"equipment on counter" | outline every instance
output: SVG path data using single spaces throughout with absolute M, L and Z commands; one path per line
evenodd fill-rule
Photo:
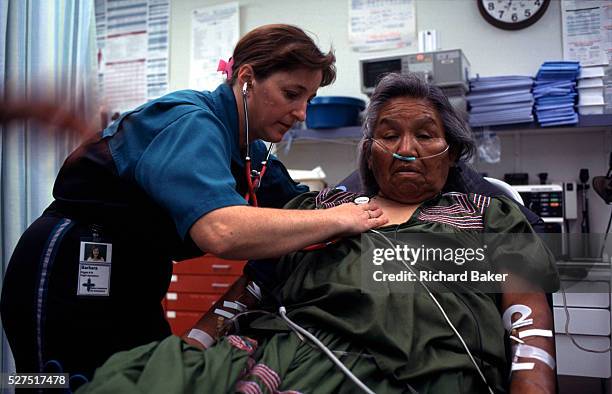
M 548 223 L 563 223 L 564 218 L 563 203 L 563 187 L 558 184 L 551 184 L 547 185 L 515 185 L 513 187 L 522 197 L 526 207 L 535 213 Z
M 580 183 L 580 189 L 582 192 L 582 212 L 581 231 L 583 234 L 587 234 L 590 232 L 589 213 L 588 200 L 588 196 L 587 192 L 589 187 L 588 183 L 589 177 L 589 173 L 588 169 L 580 169 L 579 177 Z
M 609 157 L 609 168 L 607 174 L 604 176 L 598 176 L 594 177 L 592 183 L 593 187 L 596 192 L 604 201 L 608 205 L 612 204 L 612 151 Z
M 596 192 L 604 201 L 607 205 L 612 205 L 612 151 L 609 157 L 609 168 L 606 176 L 598 176 L 594 177 L 592 182 L 593 188 Z M 604 237 L 598 257 L 603 257 L 605 247 L 609 233 L 612 222 L 612 211 L 606 228 Z
M 574 220 L 578 218 L 577 199 L 577 186 L 575 182 L 565 182 L 564 185 L 564 208 L 565 212 L 564 216 L 566 220 Z
M 423 75 L 427 82 L 440 87 L 448 97 L 454 107 L 467 111 L 467 105 L 465 95 L 469 90 L 470 63 L 460 49 L 391 56 L 360 60 L 361 91 L 365 94 L 371 95 L 377 83 L 383 75 L 394 72 L 402 74 L 413 73 L 419 73 Z
M 503 180 L 507 183 L 511 185 L 528 185 L 529 176 L 528 173 L 506 173 L 508 174 L 504 174 L 504 176 Z
M 546 185 L 513 185 L 512 188 L 516 190 L 521 196 L 525 206 L 543 219 L 547 233 L 553 233 L 564 234 L 560 237 L 548 237 L 546 240 L 549 247 L 555 256 L 559 257 L 567 255 L 568 251 L 568 246 L 565 237 L 566 229 L 564 225 L 565 220 L 564 215 L 564 205 L 563 186 L 559 184 L 550 184 Z

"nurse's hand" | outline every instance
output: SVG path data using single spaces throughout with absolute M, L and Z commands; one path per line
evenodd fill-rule
M 349 203 L 328 209 L 311 210 L 289 209 L 257 208 L 246 206 L 230 206 L 217 209 L 206 214 L 196 221 L 189 231 L 190 236 L 201 250 L 228 259 L 254 259 L 275 258 L 328 240 L 350 235 L 355 235 L 385 224 L 389 221 L 377 204 L 371 202 L 361 205 Z
M 375 203 L 370 202 L 365 204 L 346 203 L 326 210 L 329 214 L 333 215 L 338 222 L 339 229 L 345 229 L 339 234 L 343 236 L 360 234 L 370 229 L 382 226 L 388 223 L 389 219 L 385 216 L 381 208 Z

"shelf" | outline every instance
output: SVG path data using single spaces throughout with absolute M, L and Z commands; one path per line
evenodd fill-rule
M 529 130 L 553 130 L 564 129 L 575 130 L 587 128 L 591 128 L 612 127 L 612 114 L 603 114 L 599 115 L 585 115 L 579 116 L 579 122 L 574 125 L 564 125 L 548 127 L 539 127 L 536 122 L 502 125 L 497 125 L 482 127 L 471 127 L 476 132 L 486 129 L 493 131 L 504 131 L 508 130 L 512 131 Z
M 300 140 L 313 140 L 338 139 L 359 140 L 362 136 L 362 130 L 361 126 L 350 126 L 352 127 L 347 127 L 328 129 L 290 129 L 285 135 L 282 141 L 284 143 Z
M 587 115 L 579 116 L 579 123 L 575 125 L 566 125 L 550 127 L 539 127 L 535 122 L 519 124 L 502 125 L 483 127 L 474 127 L 472 128 L 475 133 L 480 133 L 486 129 L 496 132 L 526 132 L 530 133 L 534 132 L 538 133 L 579 132 L 586 130 L 598 131 L 602 128 L 610 128 L 612 131 L 612 114 L 603 114 L 601 115 Z M 361 126 L 352 126 L 332 129 L 292 129 L 287 132 L 282 140 L 281 144 L 294 142 L 330 140 L 344 140 L 355 141 L 361 139 L 362 135 L 362 130 Z

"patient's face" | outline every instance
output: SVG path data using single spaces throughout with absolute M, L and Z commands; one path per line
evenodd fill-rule
M 420 158 L 437 154 L 443 151 L 447 146 L 443 124 L 437 110 L 426 100 L 402 97 L 393 99 L 384 105 L 375 124 L 374 138 L 377 142 L 372 144 L 372 153 L 369 161 L 369 165 L 380 187 L 380 193 L 383 197 L 404 203 L 419 203 L 433 197 L 442 190 L 447 178 L 449 169 L 454 159 L 450 157 L 450 150 L 438 156 L 421 160 Z M 414 161 L 404 161 L 393 158 L 392 153 L 397 153 L 403 156 L 413 156 L 418 159 Z M 381 144 L 385 146 L 386 150 L 382 148 Z

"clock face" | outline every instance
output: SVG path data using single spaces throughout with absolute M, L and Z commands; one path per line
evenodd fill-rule
M 480 13 L 488 22 L 497 27 L 509 30 L 518 30 L 529 26 L 539 20 L 546 10 L 551 0 L 477 0 Z

